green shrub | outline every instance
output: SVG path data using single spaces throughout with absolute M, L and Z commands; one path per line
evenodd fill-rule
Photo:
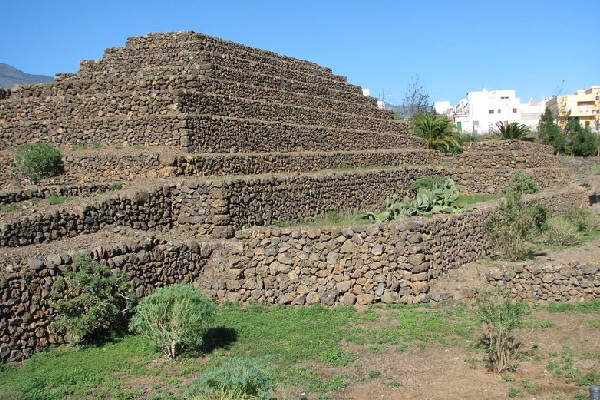
M 527 244 L 527 239 L 531 232 L 533 227 L 531 219 L 532 215 L 531 211 L 523 202 L 519 193 L 513 192 L 509 192 L 499 204 L 499 215 L 492 215 L 486 222 L 485 227 L 490 245 L 495 249 L 499 256 L 514 261 L 526 258 L 529 252 Z
M 541 233 L 547 230 L 547 222 L 550 217 L 550 211 L 545 204 L 537 204 L 533 203 L 535 204 L 531 204 L 527 207 L 528 213 L 528 220 L 530 220 L 532 224 L 530 233 Z
M 37 183 L 40 179 L 55 176 L 64 172 L 64 168 L 60 151 L 48 144 L 44 143 L 32 143 L 21 145 L 16 149 L 13 166 L 14 170 L 21 173 L 33 183 Z
M 194 399 L 227 400 L 238 400 L 271 399 L 270 392 L 275 388 L 273 377 L 274 373 L 265 359 L 260 360 L 241 357 L 235 357 L 226 361 L 220 366 L 212 369 L 193 382 L 186 393 Z
M 69 198 L 64 196 L 50 195 L 47 199 L 49 205 L 54 205 L 61 204 L 69 200 Z
M 189 284 L 177 284 L 157 289 L 154 293 L 142 299 L 136 308 L 135 313 L 129 327 L 135 332 L 147 337 L 170 358 L 174 358 L 183 350 L 192 350 L 199 349 L 203 343 L 203 336 L 213 320 L 216 310 L 214 302 L 202 292 Z
M 520 301 L 511 299 L 509 292 L 483 292 L 477 297 L 476 308 L 477 315 L 484 326 L 484 338 L 483 342 L 486 347 L 486 351 L 488 355 L 488 362 L 490 369 L 497 373 L 499 373 L 509 370 L 514 370 L 514 360 L 519 346 L 515 339 L 513 332 L 517 328 L 523 324 L 525 316 L 529 313 L 529 309 L 525 304 Z
M 600 227 L 600 216 L 591 210 L 589 209 L 575 208 L 571 208 L 564 213 L 563 217 L 568 221 L 575 225 L 580 232 L 592 232 L 596 230 Z
M 505 193 L 510 191 L 517 192 L 523 194 L 531 194 L 540 192 L 540 189 L 536 182 L 530 177 L 522 172 L 519 171 L 512 177 L 506 189 L 505 188 Z
M 438 175 L 432 176 L 424 176 L 420 177 L 413 182 L 412 187 L 415 191 L 417 191 L 422 188 L 432 190 L 436 188 L 444 187 L 447 181 L 446 177 Z
M 581 243 L 581 238 L 578 227 L 563 217 L 556 217 L 548 220 L 547 224 L 548 228 L 546 233 L 547 235 L 547 242 L 554 245 L 561 246 L 567 246 L 579 244 Z
M 519 171 L 511 180 L 505 190 L 505 194 L 499 205 L 498 214 L 490 217 L 486 222 L 485 227 L 490 245 L 498 252 L 501 257 L 514 261 L 526 258 L 530 252 L 527 241 L 535 232 L 545 230 L 549 212 L 546 206 L 535 204 L 525 204 L 522 199 L 523 194 L 539 192 L 539 187 L 532 179 Z
M 64 277 L 57 280 L 53 294 L 56 301 L 54 305 L 58 313 L 58 319 L 51 324 L 51 328 L 54 332 L 67 335 L 70 342 L 76 344 L 101 340 L 117 328 L 124 326 L 127 313 L 133 302 L 129 283 L 124 275 L 117 276 L 112 273 L 108 267 L 92 260 L 89 256 L 76 259 L 76 271 L 67 272 Z

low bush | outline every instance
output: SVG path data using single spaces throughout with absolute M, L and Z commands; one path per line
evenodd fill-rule
M 564 213 L 563 216 L 565 219 L 575 225 L 580 232 L 592 232 L 598 230 L 600 227 L 600 215 L 589 209 L 575 208 L 571 208 Z
M 234 357 L 224 362 L 221 366 L 211 369 L 192 383 L 186 394 L 194 399 L 219 400 L 252 400 L 256 399 L 267 400 L 271 399 L 271 392 L 275 386 L 273 378 L 274 373 L 266 359 L 254 359 L 242 357 Z
M 195 288 L 190 284 L 177 284 L 160 288 L 150 295 L 142 299 L 136 308 L 135 314 L 131 320 L 130 327 L 133 331 L 147 337 L 170 358 L 174 358 L 183 350 L 197 350 L 203 345 L 203 336 L 213 320 L 216 311 L 216 307 L 213 301 L 201 291 Z
M 41 179 L 58 175 L 64 172 L 64 166 L 62 160 L 62 156 L 59 150 L 46 143 L 30 143 L 21 145 L 16 150 L 13 165 L 14 170 L 21 173 L 33 183 L 37 183 Z
M 58 319 L 52 323 L 50 327 L 54 332 L 67 335 L 71 344 L 75 344 L 98 341 L 103 339 L 117 328 L 124 326 L 127 314 L 133 302 L 133 297 L 130 290 L 130 285 L 125 276 L 115 276 L 108 267 L 94 261 L 88 256 L 78 258 L 76 262 L 76 271 L 67 272 L 64 277 L 57 280 L 53 294 L 56 301 L 54 305 L 58 312 Z
M 478 316 L 484 327 L 484 338 L 483 342 L 486 347 L 489 367 L 493 372 L 500 373 L 509 370 L 514 370 L 515 366 L 515 357 L 518 351 L 519 344 L 514 337 L 514 330 L 523 324 L 524 318 L 530 311 L 528 307 L 523 303 L 517 300 L 512 299 L 508 292 L 483 292 L 478 295 L 476 306 L 476 311 Z
M 517 192 L 521 194 L 530 194 L 539 193 L 540 189 L 537 183 L 532 178 L 520 171 L 519 171 L 510 180 L 508 185 L 505 190 L 505 193 L 510 192 Z
M 547 224 L 548 228 L 546 234 L 547 239 L 545 240 L 550 244 L 560 246 L 567 246 L 581 244 L 581 237 L 577 226 L 566 219 L 562 217 L 548 219 Z
M 504 192 L 504 196 L 499 205 L 498 214 L 491 216 L 486 222 L 485 226 L 489 243 L 496 251 L 500 257 L 513 261 L 525 259 L 531 253 L 527 242 L 534 233 L 546 230 L 546 223 L 549 213 L 547 207 L 537 204 L 525 204 L 522 198 L 523 194 L 538 192 L 540 187 L 528 176 L 519 172 L 512 178 Z
M 447 178 L 443 176 L 437 175 L 431 176 L 424 176 L 420 177 L 413 182 L 412 186 L 413 190 L 417 191 L 422 188 L 431 190 L 442 187 L 446 184 Z

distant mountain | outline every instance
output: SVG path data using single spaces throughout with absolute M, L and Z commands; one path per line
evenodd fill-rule
M 385 109 L 388 110 L 389 110 L 397 114 L 403 115 L 405 110 L 404 111 L 404 106 L 400 105 L 393 105 L 389 103 L 386 102 L 385 105 Z
M 41 75 L 36 75 L 25 73 L 8 64 L 0 63 L 0 87 L 7 88 L 11 88 L 13 85 L 18 84 L 20 85 L 38 83 L 51 82 L 55 79 L 53 77 Z

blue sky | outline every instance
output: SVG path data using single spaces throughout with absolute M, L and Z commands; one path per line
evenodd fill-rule
M 400 104 L 410 81 L 417 75 L 432 101 L 445 100 L 456 102 L 469 91 L 487 89 L 515 89 L 522 100 L 569 93 L 600 83 L 600 0 L 547 0 L 361 1 L 290 1 L 114 0 L 21 0 L 4 0 L 0 7 L 0 62 L 7 63 L 29 73 L 52 75 L 58 72 L 77 72 L 79 60 L 101 58 L 105 48 L 125 45 L 126 37 L 144 35 L 149 32 L 193 30 L 248 45 L 311 61 L 330 68 L 337 74 L 347 76 L 349 82 L 367 88 L 378 98 L 384 92 L 387 103 Z

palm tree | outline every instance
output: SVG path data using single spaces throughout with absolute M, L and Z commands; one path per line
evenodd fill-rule
M 438 150 L 443 152 L 458 151 L 462 150 L 461 141 L 461 135 L 456 129 L 452 120 L 444 115 L 436 115 L 432 113 L 421 113 L 412 117 L 410 121 L 410 129 L 411 133 L 427 140 L 429 148 Z
M 509 123 L 507 122 L 496 122 L 497 129 L 496 133 L 504 139 L 509 139 L 526 140 L 530 139 L 531 131 L 527 125 L 514 122 Z

